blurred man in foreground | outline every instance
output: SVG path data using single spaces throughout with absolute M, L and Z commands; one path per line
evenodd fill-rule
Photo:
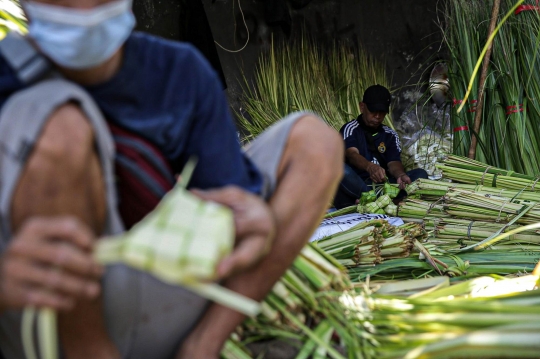
M 237 312 L 208 302 L 183 288 L 169 287 L 146 275 L 122 266 L 102 268 L 91 259 L 92 245 L 99 236 L 119 233 L 145 216 L 174 184 L 174 179 L 191 156 L 199 159 L 190 184 L 202 198 L 228 205 L 235 213 L 236 249 L 216 270 L 227 288 L 261 301 L 297 255 L 319 222 L 339 181 L 343 151 L 339 136 L 312 113 L 294 113 L 264 133 L 243 153 L 237 142 L 236 131 L 217 76 L 200 54 L 187 44 L 176 43 L 133 32 L 134 22 L 130 0 L 38 0 L 20 2 L 29 20 L 30 48 L 24 38 L 7 38 L 0 59 L 0 209 L 1 213 L 0 320 L 0 348 L 7 359 L 22 357 L 19 335 L 20 309 L 28 305 L 50 307 L 60 311 L 59 331 L 62 350 L 66 358 L 218 358 L 222 345 L 244 317 Z

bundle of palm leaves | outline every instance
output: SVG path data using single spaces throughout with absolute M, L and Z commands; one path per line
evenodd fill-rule
M 502 0 L 499 21 L 500 28 L 493 41 L 493 50 L 486 80 L 481 122 L 478 138 L 477 159 L 490 165 L 531 175 L 537 175 L 540 158 L 540 103 L 537 95 L 540 88 L 540 77 L 535 70 L 540 64 L 540 15 L 532 6 L 517 7 L 523 11 L 510 14 L 510 10 L 516 7 L 516 0 Z M 493 1 L 470 0 L 472 1 L 451 0 L 446 3 L 445 16 L 447 25 L 444 32 L 450 55 L 449 73 L 454 107 L 452 122 L 454 130 L 454 153 L 463 156 L 468 155 L 476 110 L 476 99 L 479 89 L 478 78 L 470 83 L 470 95 L 459 114 L 457 110 L 465 99 L 469 82 L 474 73 L 475 65 L 488 38 L 488 27 Z
M 323 49 L 307 38 L 278 45 L 273 43 L 269 52 L 262 55 L 256 68 L 253 85 L 244 77 L 245 92 L 240 103 L 245 115 L 239 114 L 239 124 L 245 132 L 248 140 L 258 135 L 271 125 L 293 111 L 312 111 L 320 115 L 331 127 L 338 129 L 344 124 L 357 116 L 359 112 L 359 104 L 366 88 L 374 84 L 380 84 L 389 88 L 390 82 L 386 75 L 384 64 L 380 63 L 370 56 L 361 48 L 352 48 L 342 45 L 336 45 L 330 49 Z M 393 126 L 388 116 L 384 122 L 392 128 Z

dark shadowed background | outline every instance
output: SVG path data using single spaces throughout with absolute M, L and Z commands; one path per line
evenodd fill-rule
M 402 95 L 409 89 L 404 86 L 427 80 L 431 62 L 440 57 L 438 53 L 441 41 L 441 32 L 438 27 L 437 6 L 442 6 L 442 1 L 430 0 L 240 0 L 250 35 L 250 40 L 245 49 L 238 53 L 230 53 L 214 46 L 214 39 L 226 48 L 233 50 L 241 48 L 247 40 L 247 34 L 237 0 L 135 0 L 134 7 L 138 22 L 138 29 L 171 39 L 193 42 L 201 50 L 222 76 L 232 106 L 237 107 L 241 87 L 238 81 L 243 73 L 249 77 L 261 52 L 268 49 L 272 36 L 275 41 L 292 39 L 303 28 L 321 44 L 328 44 L 336 40 L 352 44 L 361 43 L 368 52 L 385 62 L 394 87 L 395 105 L 394 120 L 398 121 L 403 109 L 411 104 Z

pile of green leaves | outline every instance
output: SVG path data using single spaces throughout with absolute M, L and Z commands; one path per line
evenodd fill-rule
M 537 175 L 540 158 L 540 103 L 538 97 L 540 89 L 540 74 L 536 70 L 540 65 L 540 14 L 536 11 L 524 11 L 518 14 L 512 14 L 502 26 L 493 41 L 493 50 L 486 80 L 484 100 L 482 111 L 482 123 L 478 136 L 477 159 L 488 164 L 528 175 Z M 446 24 L 444 38 L 450 53 L 449 66 L 449 74 L 453 101 L 452 126 L 455 130 L 454 137 L 454 153 L 463 156 L 468 154 L 476 111 L 478 88 L 478 77 L 473 82 L 469 99 L 460 113 L 456 111 L 464 98 L 477 61 L 488 38 L 488 29 L 493 1 L 473 0 L 468 1 L 452 0 L 446 2 L 445 14 Z M 499 21 L 515 4 L 515 0 L 502 0 Z

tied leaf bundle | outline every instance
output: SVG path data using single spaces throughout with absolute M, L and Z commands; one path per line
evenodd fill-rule
M 401 218 L 405 221 L 413 221 L 418 220 L 421 222 L 425 219 L 435 219 L 449 217 L 449 214 L 445 212 L 444 207 L 441 203 L 424 201 L 416 199 L 408 198 L 401 203 L 398 208 L 398 213 Z
M 540 192 L 540 186 L 536 186 L 540 179 L 537 172 L 533 175 L 527 175 L 515 172 L 512 170 L 507 170 L 488 165 L 481 162 L 458 156 L 450 155 L 440 164 L 435 165 L 444 172 L 442 177 L 460 183 L 482 185 L 509 190 Z M 535 170 L 538 171 L 538 166 Z
M 440 220 L 430 220 L 426 222 L 426 229 L 434 231 L 434 238 L 430 240 L 430 244 L 434 244 L 440 249 L 447 251 L 480 242 L 501 230 L 508 231 L 522 227 L 518 225 L 508 226 L 502 223 L 498 223 L 481 221 L 474 221 L 462 219 L 447 218 Z M 533 230 L 530 230 L 511 235 L 504 241 L 491 246 L 491 250 L 503 250 L 509 252 L 519 252 L 536 253 L 540 251 L 540 232 Z M 538 257 L 540 258 L 540 252 Z
M 260 318 L 241 328 L 244 343 L 263 338 L 276 338 L 303 343 L 295 359 L 318 358 L 345 358 L 335 348 L 345 352 L 348 358 L 369 359 L 432 358 L 460 356 L 474 358 L 498 358 L 502 356 L 525 358 L 536 358 L 540 347 L 537 339 L 540 334 L 539 315 L 540 303 L 539 278 L 536 274 L 505 279 L 481 277 L 452 284 L 445 278 L 438 277 L 380 285 L 371 281 L 371 288 L 364 284 L 354 287 L 346 286 L 334 291 L 319 292 L 314 298 L 315 307 L 311 304 L 304 304 L 311 312 L 304 325 L 298 320 L 300 316 L 290 313 L 283 304 L 269 298 L 267 302 L 279 308 L 282 315 L 288 314 L 291 322 L 269 323 Z M 224 359 L 248 358 L 241 349 L 239 357 L 221 354 Z M 238 347 L 238 336 L 230 341 Z M 303 279 L 304 284 L 309 286 L 313 282 Z
M 482 234 L 489 238 L 489 233 L 503 232 L 516 227 L 513 226 L 531 224 L 540 221 L 540 206 L 536 200 L 540 199 L 537 193 L 522 190 L 498 189 L 482 185 L 473 185 L 431 181 L 423 179 L 416 181 L 407 188 L 409 194 L 422 199 L 408 199 L 401 204 L 398 212 L 407 220 L 424 220 L 433 229 L 438 229 L 434 233 L 437 240 L 445 231 L 436 226 L 434 221 L 454 221 L 452 226 L 466 226 L 459 230 L 464 235 L 460 238 L 465 241 L 471 239 L 471 232 L 476 222 L 476 229 L 483 222 L 488 222 L 483 227 Z M 526 239 L 525 233 L 512 237 L 514 241 L 518 239 Z M 535 243 L 536 239 L 527 238 Z M 531 244 L 526 242 L 522 244 Z
M 386 260 L 378 265 L 369 267 L 349 268 L 349 274 L 353 282 L 363 282 L 369 277 L 371 282 L 380 281 L 385 282 L 390 281 L 429 277 L 435 275 L 445 275 L 456 281 L 485 275 L 502 276 L 519 276 L 525 273 L 529 273 L 533 270 L 540 259 L 540 252 L 509 251 L 504 249 L 496 249 L 482 252 L 462 253 L 451 254 L 446 252 L 440 252 L 444 245 L 440 247 L 437 239 L 432 246 L 431 241 L 423 246 L 428 249 L 431 256 L 429 260 L 425 258 L 419 253 L 412 253 L 409 257 Z
M 373 335 L 373 341 L 377 343 L 377 358 L 389 359 L 406 358 L 440 358 L 447 357 L 492 358 L 508 357 L 517 358 L 536 358 L 540 349 L 540 326 L 539 322 L 540 292 L 537 286 L 538 276 L 530 275 L 511 279 L 496 280 L 490 277 L 482 277 L 449 286 L 436 287 L 414 294 L 407 298 L 375 294 L 362 296 L 363 300 L 362 306 L 357 307 L 358 317 L 367 319 L 371 324 L 369 332 Z M 415 281 L 403 282 L 413 286 Z
M 448 73 L 452 89 L 452 119 L 454 154 L 468 156 L 473 130 L 478 140 L 475 159 L 500 168 L 515 171 L 537 177 L 540 158 L 540 105 L 536 96 L 540 88 L 540 76 L 536 70 L 540 63 L 538 53 L 540 20 L 533 1 L 513 0 L 500 0 L 500 15 L 497 20 L 498 32 L 493 39 L 493 50 L 491 54 L 485 83 L 481 84 L 478 76 L 474 76 L 475 65 L 481 56 L 485 44 L 494 1 L 472 1 L 450 0 L 445 2 L 444 16 L 440 25 L 444 32 L 443 37 L 449 50 Z M 483 119 L 477 132 L 473 127 L 477 110 L 482 112 Z M 523 11 L 515 15 L 513 11 L 520 3 L 532 7 L 531 11 Z M 477 95 L 481 87 L 483 91 L 483 101 L 481 110 Z M 471 90 L 469 100 L 466 99 L 467 90 Z M 458 108 L 464 109 L 458 113 Z
M 314 244 L 328 254 L 332 255 L 339 263 L 347 267 L 370 266 L 380 263 L 384 260 L 395 258 L 400 258 L 409 256 L 414 245 L 414 239 L 424 240 L 428 234 L 418 225 L 414 224 L 408 224 L 399 228 L 391 225 L 386 220 L 373 220 L 361 223 L 345 231 L 317 240 Z

